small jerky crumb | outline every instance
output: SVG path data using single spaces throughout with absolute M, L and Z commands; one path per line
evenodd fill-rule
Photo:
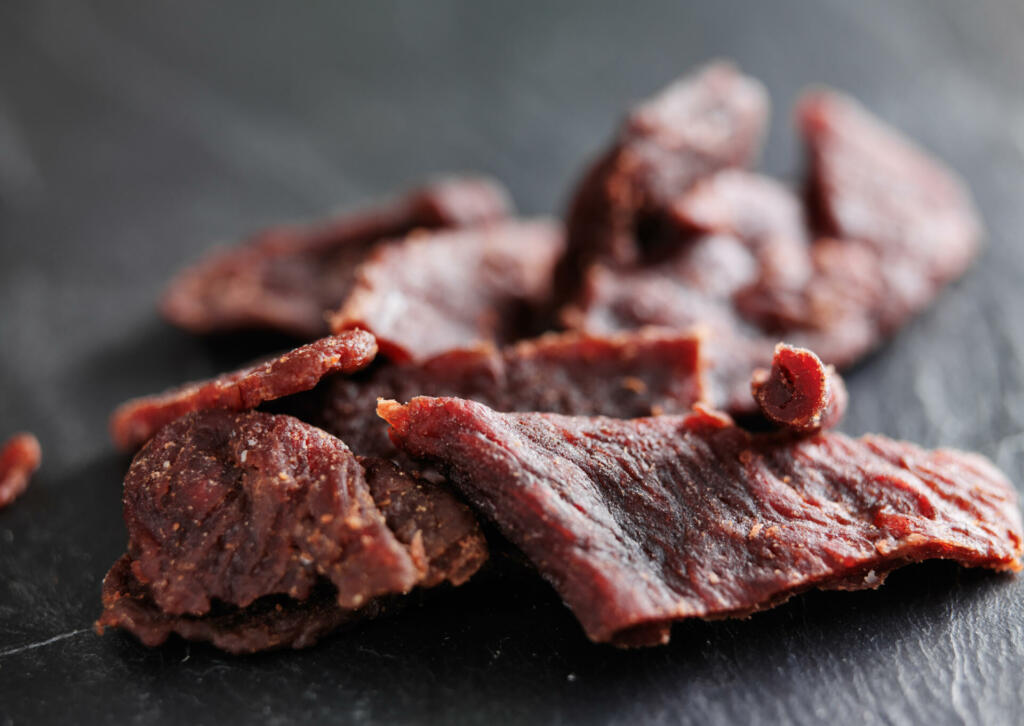
M 25 491 L 32 475 L 39 467 L 41 460 L 41 448 L 35 436 L 29 433 L 20 433 L 11 437 L 0 450 L 0 510 L 10 504 Z
M 190 412 L 204 409 L 245 410 L 254 408 L 263 402 L 311 389 L 326 375 L 333 373 L 351 373 L 368 365 L 377 354 L 377 344 L 372 334 L 356 330 L 317 340 L 261 364 L 222 375 L 211 380 L 187 384 L 161 394 L 134 399 L 123 404 L 113 413 L 110 423 L 111 436 L 118 447 L 127 451 L 133 450 L 151 438 L 161 427 Z
M 761 410 L 770 420 L 793 431 L 811 433 L 834 426 L 843 416 L 847 402 L 847 394 L 845 385 L 832 366 L 826 366 L 812 351 L 780 343 L 776 347 L 770 371 L 759 369 L 754 372 L 751 383 L 751 391 Z

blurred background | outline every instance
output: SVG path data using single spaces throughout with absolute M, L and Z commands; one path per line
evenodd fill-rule
M 1024 700 L 1023 585 L 941 569 L 904 577 L 876 595 L 812 596 L 746 624 L 694 625 L 657 653 L 623 655 L 586 646 L 554 602 L 539 614 L 509 605 L 508 628 L 456 607 L 442 641 L 422 633 L 437 613 L 393 635 L 379 630 L 302 655 L 236 661 L 204 650 L 189 664 L 185 648 L 149 654 L 124 641 L 99 640 L 86 630 L 97 612 L 100 577 L 125 544 L 117 498 L 126 460 L 112 453 L 105 429 L 106 414 L 122 399 L 237 365 L 249 354 L 243 341 L 210 342 L 178 332 L 157 319 L 155 300 L 167 278 L 216 243 L 235 240 L 269 223 L 308 218 L 398 192 L 429 175 L 449 171 L 485 171 L 506 183 L 524 214 L 560 214 L 581 167 L 609 140 L 626 107 L 712 57 L 730 58 L 767 85 L 775 108 L 761 168 L 795 181 L 803 165 L 790 123 L 791 104 L 807 84 L 826 83 L 850 93 L 966 176 L 987 225 L 987 248 L 973 270 L 882 350 L 851 373 L 847 432 L 877 431 L 922 442 L 980 449 L 1021 482 L 1024 445 L 1024 286 L 1020 232 L 1024 225 L 1024 5 L 1014 0 L 883 2 L 487 2 L 170 2 L 7 0 L 0 7 L 0 434 L 33 429 L 44 443 L 44 467 L 26 496 L 0 518 L 0 724 L 80 713 L 148 720 L 278 718 L 345 713 L 353 720 L 627 721 L 817 720 L 861 713 L 863 722 L 1007 721 Z M 538 617 L 556 637 L 530 641 Z M 81 680 L 87 693 L 59 692 Z M 21 649 L 59 635 L 52 645 Z

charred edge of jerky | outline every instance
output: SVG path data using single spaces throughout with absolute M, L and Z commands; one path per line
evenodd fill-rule
M 32 475 L 39 468 L 41 461 L 41 447 L 36 437 L 30 433 L 20 433 L 11 437 L 0 450 L 0 509 L 6 507 L 25 491 Z
M 751 392 L 764 415 L 774 422 L 796 432 L 811 433 L 834 427 L 844 415 L 848 397 L 844 383 L 832 366 L 827 366 L 810 350 L 779 343 L 775 349 L 770 371 L 759 369 L 754 372 L 751 381 Z
M 320 339 L 259 365 L 228 373 L 207 381 L 191 383 L 161 394 L 133 399 L 119 406 L 111 416 L 109 427 L 112 439 L 119 448 L 126 451 L 134 450 L 150 438 L 163 426 L 190 412 L 207 409 L 244 410 L 257 407 L 260 403 L 311 389 L 326 375 L 333 373 L 351 373 L 367 366 L 377 354 L 377 343 L 369 332 L 355 330 Z
M 416 229 L 469 226 L 507 217 L 512 208 L 508 194 L 498 182 L 487 177 L 464 177 L 441 178 L 391 202 L 309 225 L 280 226 L 264 230 L 239 245 L 213 253 L 177 275 L 168 286 L 160 303 L 161 314 L 172 324 L 194 333 L 205 334 L 244 329 L 274 329 L 297 337 L 314 338 L 328 333 L 322 313 L 338 306 L 346 294 L 351 267 L 376 244 L 404 236 Z M 330 264 L 336 255 L 343 257 L 340 265 Z M 282 266 L 290 271 L 281 276 L 276 273 Z

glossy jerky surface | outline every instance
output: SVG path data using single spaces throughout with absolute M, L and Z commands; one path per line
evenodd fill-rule
M 870 435 L 856 440 L 831 431 L 804 438 L 789 434 L 751 435 L 720 414 L 700 408 L 690 416 L 667 416 L 627 421 L 601 417 L 497 413 L 478 403 L 456 399 L 416 398 L 408 406 L 383 401 L 378 411 L 393 427 L 393 439 L 409 454 L 438 462 L 454 484 L 528 556 L 575 613 L 591 640 L 633 646 L 667 642 L 672 621 L 689 617 L 711 618 L 743 615 L 772 606 L 809 587 L 853 589 L 878 586 L 891 568 L 929 558 L 946 558 L 999 570 L 1018 570 L 1022 533 L 1015 492 L 1009 482 L 984 457 L 950 450 L 925 451 L 913 445 Z
M 335 377 L 315 392 L 316 423 L 346 442 L 357 454 L 392 457 L 397 453 L 375 411 L 378 397 L 407 401 L 417 395 L 452 396 L 476 400 L 500 411 L 544 411 L 587 415 L 600 414 L 626 418 L 688 411 L 695 402 L 706 399 L 700 337 L 695 333 L 649 329 L 604 336 L 571 333 L 549 334 L 500 349 L 489 346 L 446 352 L 420 363 L 400 364 L 379 360 L 371 367 L 351 377 Z
M 217 252 L 179 274 L 170 284 L 161 303 L 162 314 L 173 324 L 195 333 L 210 333 L 252 328 L 276 330 L 303 338 L 316 338 L 328 332 L 324 313 L 337 308 L 353 285 L 355 268 L 379 242 L 403 237 L 414 230 L 469 226 L 506 217 L 511 208 L 507 192 L 495 181 L 481 177 L 454 177 L 433 182 L 396 201 L 305 227 L 291 226 L 268 229 L 236 247 Z
M 423 360 L 441 352 L 485 343 L 502 344 L 535 334 L 536 321 L 550 299 L 554 264 L 564 251 L 561 227 L 550 221 L 505 221 L 462 230 L 413 235 L 399 243 L 380 248 L 360 266 L 352 293 L 330 322 L 336 332 L 358 327 L 374 332 L 383 353 L 396 361 Z
M 153 599 L 165 613 L 201 615 L 210 611 L 212 599 L 243 608 L 264 595 L 284 594 L 299 600 L 307 598 L 321 578 L 334 584 L 339 606 L 355 609 L 378 595 L 406 592 L 423 576 L 422 553 L 408 551 L 387 527 L 368 490 L 362 468 L 344 444 L 327 433 L 289 417 L 255 412 L 238 413 L 212 410 L 190 414 L 163 428 L 136 456 L 124 482 L 124 513 L 134 576 L 148 587 Z
M 34 435 L 27 433 L 19 433 L 8 439 L 0 450 L 0 509 L 9 505 L 25 491 L 32 475 L 39 468 L 41 461 L 41 447 Z
M 204 409 L 249 410 L 264 402 L 311 389 L 326 375 L 333 373 L 351 373 L 368 365 L 377 354 L 377 345 L 372 335 L 362 331 L 349 331 L 339 335 L 326 337 L 260 364 L 222 375 L 211 380 L 187 384 L 161 394 L 134 399 L 121 405 L 111 417 L 110 430 L 115 443 L 122 449 L 133 450 L 152 437 L 161 427 L 190 412 Z

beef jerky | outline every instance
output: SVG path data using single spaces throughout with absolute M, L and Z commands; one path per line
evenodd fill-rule
M 339 335 L 326 337 L 261 364 L 225 374 L 211 380 L 186 384 L 161 394 L 134 399 L 121 405 L 111 417 L 110 428 L 113 441 L 123 450 L 133 450 L 152 437 L 161 427 L 187 413 L 206 409 L 245 410 L 254 408 L 263 402 L 311 389 L 326 375 L 332 373 L 349 373 L 367 366 L 377 353 L 377 345 L 372 335 L 362 331 L 350 331 Z
M 548 302 L 551 291 L 553 266 L 564 248 L 560 228 L 549 221 L 512 221 L 470 229 L 413 235 L 401 243 L 380 248 L 360 266 L 352 293 L 330 322 L 335 332 L 353 328 L 369 329 L 377 338 L 382 352 L 397 361 L 421 360 L 451 349 L 472 346 L 483 342 L 506 343 L 532 334 L 535 318 Z
M 284 594 L 299 600 L 307 598 L 320 578 L 334 583 L 339 606 L 353 610 L 378 595 L 406 592 L 422 578 L 425 566 L 422 547 L 405 548 L 387 527 L 368 490 L 362 468 L 345 445 L 327 433 L 290 417 L 263 413 L 210 410 L 189 414 L 164 427 L 136 456 L 124 481 L 124 513 L 134 576 L 147 586 L 155 602 L 165 613 L 201 615 L 209 612 L 212 598 L 241 608 L 266 595 Z
M 355 610 L 338 607 L 335 588 L 321 580 L 304 600 L 281 595 L 264 595 L 243 608 L 215 602 L 205 615 L 171 614 L 160 609 L 149 590 L 133 575 L 130 555 L 125 555 L 115 563 L 103 582 L 103 611 L 96 628 L 117 627 L 130 631 L 146 646 L 160 646 L 173 632 L 189 640 L 210 642 L 220 649 L 234 653 L 248 653 L 284 647 L 306 648 L 327 634 L 401 608 L 403 601 L 398 595 L 372 598 Z M 444 487 L 406 475 L 387 461 L 362 459 L 369 489 L 389 528 L 403 545 L 424 554 L 427 567 L 419 586 L 430 587 L 446 581 L 458 586 L 470 578 L 487 558 L 487 546 L 474 515 Z
M 826 366 L 812 351 L 780 343 L 776 347 L 771 368 L 754 370 L 750 391 L 764 415 L 772 421 L 793 431 L 812 433 L 835 426 L 844 415 L 848 398 L 845 385 L 832 366 Z
M 560 316 L 567 327 L 598 333 L 645 325 L 706 326 L 712 402 L 739 414 L 753 410 L 746 383 L 752 369 L 769 365 L 775 343 L 780 337 L 815 351 L 826 361 L 838 367 L 848 367 L 878 345 L 937 295 L 941 287 L 962 273 L 977 249 L 979 226 L 967 193 L 948 170 L 849 99 L 828 91 L 808 94 L 798 108 L 800 125 L 811 154 L 808 196 L 812 201 L 809 228 L 796 196 L 772 180 L 731 168 L 707 175 L 669 202 L 658 226 L 631 224 L 639 244 L 660 248 L 660 256 L 625 266 L 610 253 L 601 257 L 579 278 L 577 298 Z M 579 234 L 570 226 L 569 243 Z
M 503 411 L 547 411 L 574 414 L 601 414 L 627 418 L 688 411 L 693 403 L 706 398 L 700 339 L 696 333 L 649 329 L 608 336 L 594 336 L 571 333 L 546 335 L 501 349 L 489 346 L 446 352 L 420 363 L 396 364 L 381 360 L 353 377 L 336 377 L 314 393 L 315 422 L 344 441 L 358 454 L 392 457 L 397 453 L 387 436 L 386 428 L 374 414 L 378 397 L 408 400 L 416 395 L 451 396 L 473 399 Z
M 161 312 L 171 323 L 195 333 L 210 333 L 246 329 L 272 329 L 303 338 L 314 338 L 328 333 L 324 313 L 337 308 L 351 290 L 355 268 L 380 241 L 402 237 L 414 230 L 469 226 L 506 217 L 511 208 L 506 191 L 493 180 L 476 177 L 455 178 L 433 182 L 391 203 L 305 227 L 277 227 L 264 231 L 237 247 L 218 252 L 179 274 L 170 284 L 161 303 Z
M 661 227 L 669 204 L 699 179 L 719 169 L 750 164 L 759 148 L 768 109 L 767 95 L 759 82 L 740 73 L 732 64 L 718 61 L 678 80 L 656 96 L 635 107 L 627 117 L 610 149 L 589 168 L 575 191 L 568 214 L 568 250 L 558 269 L 560 284 L 576 284 L 579 272 L 596 259 L 606 259 L 618 264 L 637 262 L 657 252 L 653 233 Z
M 0 509 L 9 505 L 25 491 L 32 475 L 39 467 L 41 460 L 41 448 L 36 437 L 28 433 L 20 433 L 11 437 L 0 449 Z
M 851 589 L 877 587 L 895 567 L 933 557 L 1000 570 L 1020 570 L 1022 528 L 1013 485 L 982 456 L 950 450 L 926 451 L 912 444 L 869 435 L 856 440 L 832 431 L 804 437 L 790 431 L 756 435 L 736 426 L 727 415 L 698 406 L 691 415 L 627 420 L 531 413 L 500 414 L 479 403 L 451 398 L 415 398 L 407 405 L 383 401 L 378 411 L 393 426 L 392 438 L 409 454 L 437 462 L 478 511 L 497 524 L 506 537 L 523 550 L 571 608 L 592 640 L 628 647 L 668 642 L 672 622 L 688 617 L 713 618 L 742 616 L 775 605 L 808 588 Z

